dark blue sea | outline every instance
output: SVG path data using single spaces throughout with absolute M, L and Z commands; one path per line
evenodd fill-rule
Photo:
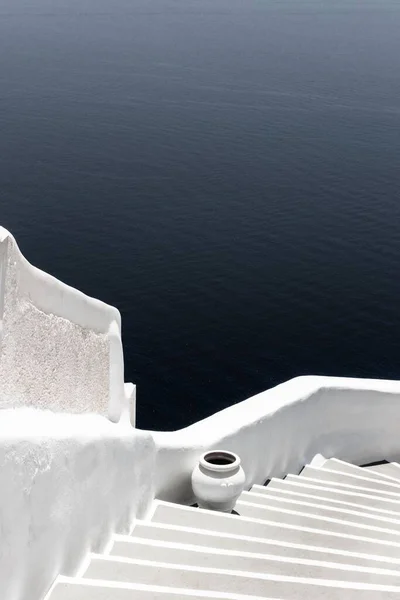
M 12 231 L 29 261 L 72 285 L 121 309 L 127 380 L 137 383 L 138 425 L 143 428 L 177 429 L 297 375 L 312 374 L 400 379 L 400 0 L 0 0 L 0 223 Z

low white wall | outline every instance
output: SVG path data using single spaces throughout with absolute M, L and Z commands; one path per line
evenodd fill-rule
M 135 518 L 144 518 L 155 497 L 186 503 L 193 501 L 190 480 L 191 471 L 203 450 L 220 447 L 235 451 L 241 456 L 247 479 L 247 485 L 264 482 L 266 478 L 296 472 L 318 453 L 359 463 L 400 456 L 400 382 L 309 377 L 299 377 L 231 407 L 180 431 L 166 433 L 141 431 L 131 428 L 127 405 L 118 425 L 99 415 L 66 415 L 26 408 L 0 411 L 0 580 L 1 598 L 5 600 L 41 600 L 58 574 L 75 575 L 90 551 L 103 552 L 114 533 L 129 533 Z M 134 387 L 127 384 L 125 396 L 134 402 Z
M 149 508 L 154 496 L 153 482 L 155 449 L 151 435 L 132 428 L 126 418 L 116 425 L 103 417 L 95 415 L 64 415 L 27 408 L 0 411 L 0 597 L 4 600 L 41 600 L 58 574 L 75 575 L 89 552 L 102 552 L 114 533 L 129 533 L 135 518 L 143 516 Z
M 190 479 L 191 472 L 201 453 L 212 448 L 222 448 L 236 452 L 241 457 L 247 480 L 247 488 L 256 483 L 264 483 L 267 478 L 284 476 L 288 473 L 296 473 L 318 453 L 328 457 L 335 457 L 359 464 L 400 456 L 400 382 L 392 381 L 307 376 L 296 378 L 235 405 L 191 426 L 175 432 L 152 432 L 157 447 L 156 484 L 156 496 L 161 499 L 189 503 L 193 501 Z
M 155 497 L 186 503 L 193 501 L 190 483 L 191 472 L 202 451 L 219 447 L 235 451 L 241 456 L 247 479 L 247 485 L 264 482 L 266 478 L 296 472 L 318 453 L 359 463 L 400 456 L 400 382 L 309 377 L 299 377 L 231 407 L 180 431 L 166 433 L 140 431 L 130 426 L 127 404 L 119 424 L 98 415 L 67 415 L 27 408 L 0 411 L 0 597 L 5 600 L 41 600 L 58 574 L 75 575 L 89 552 L 103 552 L 114 533 L 129 533 L 135 519 L 145 517 Z M 127 384 L 125 396 L 134 402 L 134 387 Z
M 87 296 L 30 265 L 22 255 L 14 239 L 8 231 L 0 227 L 0 408 L 26 406 L 72 413 L 94 412 L 108 416 L 112 421 L 119 421 L 124 400 L 124 372 L 120 314 L 117 309 Z

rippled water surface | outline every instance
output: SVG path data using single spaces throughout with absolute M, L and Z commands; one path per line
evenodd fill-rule
M 25 255 L 35 264 L 88 293 L 118 306 L 122 313 L 127 379 L 138 384 L 138 425 L 158 429 L 178 428 L 298 374 L 320 374 L 400 379 L 400 2 L 387 0 L 343 1 L 189 0 L 0 0 L 0 222 L 15 234 Z

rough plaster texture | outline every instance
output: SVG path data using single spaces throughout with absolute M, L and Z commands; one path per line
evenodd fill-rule
M 392 381 L 305 376 L 296 378 L 228 408 L 186 428 L 175 432 L 152 432 L 157 447 L 156 496 L 161 499 L 190 503 L 193 499 L 190 483 L 190 475 L 201 454 L 210 448 L 223 448 L 237 453 L 241 458 L 246 475 L 245 489 L 256 483 L 263 483 L 270 477 L 280 477 L 290 473 L 296 473 L 318 453 L 328 458 L 333 457 L 360 464 L 382 459 L 394 459 L 400 456 L 399 424 L 400 420 L 400 382 Z
M 145 515 L 153 499 L 154 443 L 150 435 L 132 428 L 127 417 L 115 425 L 103 417 L 95 415 L 66 415 L 26 408 L 0 411 L 0 596 L 2 600 L 41 600 L 58 574 L 75 575 L 89 552 L 103 552 L 115 532 L 129 533 L 135 518 Z
M 118 422 L 125 399 L 123 376 L 123 356 L 120 329 L 120 315 L 116 309 L 86 296 L 33 267 L 22 256 L 13 237 L 1 228 L 0 238 L 0 408 L 31 406 L 62 412 L 76 413 L 93 412 L 108 416 Z

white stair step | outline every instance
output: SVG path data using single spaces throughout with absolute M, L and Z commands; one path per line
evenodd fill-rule
M 400 535 L 400 515 L 397 517 L 363 511 L 361 507 L 356 508 L 352 508 L 348 506 L 342 506 L 330 507 L 323 500 L 315 501 L 286 496 L 283 494 L 258 494 L 254 492 L 243 492 L 239 498 L 239 502 L 236 509 L 241 514 L 246 514 L 240 511 L 240 502 L 255 504 L 268 508 L 273 508 L 288 509 L 311 515 L 317 515 L 320 517 L 326 517 L 374 527 L 389 529 L 394 532 Z
M 140 540 L 127 536 L 117 536 L 109 557 L 120 557 L 166 563 L 173 565 L 181 565 L 235 571 L 245 571 L 255 573 L 303 577 L 310 577 L 333 580 L 394 585 L 400 585 L 400 570 L 378 567 L 375 561 L 369 561 L 369 566 L 359 567 L 353 565 L 346 565 L 344 557 L 342 564 L 313 560 L 237 552 L 209 548 L 147 540 Z
M 323 487 L 320 486 L 314 487 L 308 483 L 304 484 L 304 480 L 299 483 L 286 480 L 282 482 L 279 480 L 272 480 L 272 486 L 267 490 L 261 486 L 254 485 L 248 494 L 255 495 L 259 497 L 274 497 L 287 502 L 291 500 L 308 503 L 315 503 L 322 504 L 328 508 L 336 508 L 346 510 L 354 510 L 375 516 L 386 517 L 396 519 L 400 519 L 400 511 L 392 511 L 378 508 L 382 502 L 374 497 L 366 497 L 358 494 L 353 496 L 350 494 L 336 493 L 335 488 Z M 376 508 L 370 505 L 376 503 Z
M 387 512 L 394 515 L 400 515 L 400 501 L 386 496 L 378 496 L 354 487 L 343 488 L 335 487 L 334 483 L 330 484 L 308 478 L 301 478 L 300 476 L 288 475 L 284 481 L 277 479 L 272 479 L 268 487 L 269 490 L 276 490 L 285 491 L 290 489 L 299 493 L 311 494 L 332 501 L 344 501 L 362 505 L 364 510 L 369 510 L 375 512 Z M 256 492 L 263 493 L 258 487 Z
M 294 577 L 285 577 L 267 574 L 256 574 L 243 571 L 221 571 L 217 569 L 205 569 L 190 567 L 168 565 L 150 561 L 110 558 L 102 556 L 93 556 L 85 576 L 91 579 L 103 579 L 124 583 L 137 582 L 143 584 L 215 592 L 222 592 L 233 594 L 245 594 L 249 596 L 278 598 L 282 600 L 292 600 L 302 598 L 309 600 L 341 600 L 345 596 L 347 600 L 375 600 L 379 595 L 386 600 L 400 600 L 400 586 L 352 583 L 327 580 L 319 580 Z
M 371 494 L 379 496 L 383 496 L 394 499 L 400 500 L 400 484 L 384 481 L 372 480 L 367 478 L 340 472 L 331 471 L 323 469 L 306 466 L 298 477 L 305 479 L 309 478 L 324 485 L 328 483 L 338 487 L 346 489 L 357 488 Z
M 326 516 L 323 509 L 315 508 L 312 513 L 302 510 L 298 510 L 294 508 L 271 507 L 263 505 L 244 502 L 239 499 L 236 504 L 235 509 L 241 516 L 268 521 L 274 521 L 279 524 L 286 524 L 320 530 L 325 530 L 330 533 L 335 533 L 343 535 L 352 534 L 375 539 L 384 540 L 400 544 L 400 533 L 397 524 L 380 523 L 373 522 L 372 525 L 361 513 L 358 517 L 341 512 L 333 517 Z
M 392 477 L 392 478 L 400 480 L 400 464 L 393 462 L 391 463 L 386 463 L 365 467 L 363 467 L 363 470 L 369 472 L 379 473 L 379 474 Z
M 326 470 L 344 473 L 351 475 L 355 475 L 360 477 L 383 482 L 391 483 L 400 486 L 400 482 L 395 477 L 372 470 L 364 469 L 356 465 L 333 458 L 331 459 L 327 459 L 319 468 Z
M 364 550 L 364 544 L 359 545 L 359 552 L 346 551 L 342 548 L 339 550 L 332 548 L 313 546 L 296 543 L 245 536 L 238 536 L 230 534 L 183 527 L 176 525 L 152 523 L 145 521 L 137 521 L 132 534 L 133 539 L 151 540 L 159 543 L 172 542 L 194 547 L 203 547 L 220 550 L 224 552 L 245 552 L 250 554 L 276 556 L 288 558 L 323 561 L 330 563 L 343 563 L 360 566 L 375 566 L 379 568 L 393 568 L 400 569 L 400 558 L 387 557 L 370 554 Z
M 247 600 L 248 596 L 225 593 L 217 593 L 195 590 L 184 590 L 180 588 L 174 588 L 159 586 L 150 586 L 138 584 L 120 583 L 109 581 L 83 579 L 60 577 L 50 594 L 45 600 L 181 600 L 185 599 L 190 600 Z M 258 600 L 275 600 L 263 598 Z
M 259 497 L 274 497 L 277 499 L 281 498 L 286 502 L 290 500 L 308 503 L 315 503 L 322 504 L 328 508 L 334 508 L 346 510 L 356 510 L 372 516 L 377 516 L 385 518 L 400 519 L 400 503 L 398 503 L 399 509 L 398 511 L 379 508 L 379 506 L 388 505 L 375 497 L 341 492 L 336 493 L 336 489 L 332 487 L 312 486 L 310 482 L 304 483 L 305 480 L 292 481 L 286 480 L 283 483 L 278 480 L 272 480 L 272 485 L 267 492 L 262 486 L 254 486 L 248 494 L 256 495 Z
M 154 522 L 175 524 L 181 526 L 233 534 L 300 544 L 317 547 L 330 548 L 338 550 L 396 558 L 400 558 L 400 545 L 378 539 L 372 539 L 365 536 L 350 534 L 347 527 L 340 533 L 321 530 L 269 521 L 260 520 L 229 515 L 182 506 L 156 500 L 152 518 Z

